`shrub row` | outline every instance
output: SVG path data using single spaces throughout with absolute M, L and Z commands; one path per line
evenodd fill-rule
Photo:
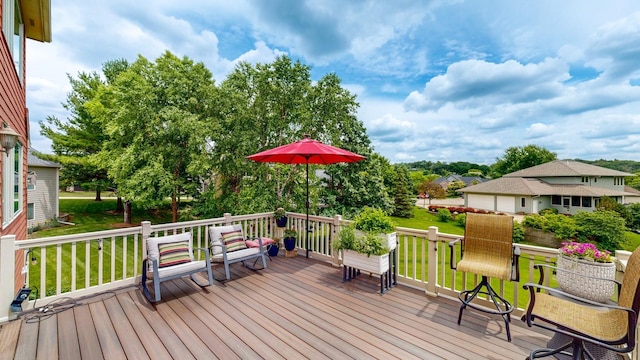
M 477 209 L 469 207 L 444 206 L 444 205 L 429 205 L 427 209 L 431 212 L 437 213 L 441 209 L 447 209 L 450 213 L 455 214 L 471 213 L 486 214 L 496 214 L 496 212 L 483 209 Z M 500 212 L 499 215 L 506 215 Z

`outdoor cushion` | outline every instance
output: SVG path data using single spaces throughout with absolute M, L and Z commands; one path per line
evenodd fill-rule
M 235 230 L 237 231 L 225 232 L 221 233 L 222 237 L 222 241 L 225 247 L 227 252 L 231 252 L 239 250 L 245 249 L 246 247 L 242 232 L 241 230 Z
M 249 258 L 260 255 L 260 250 L 259 246 L 254 248 L 247 248 L 231 252 L 227 252 L 227 259 L 229 262 L 233 262 L 236 260 L 242 260 L 246 258 Z M 211 262 L 223 262 L 224 260 L 223 254 L 217 254 L 211 257 Z
M 253 240 L 247 240 L 245 241 L 246 247 L 251 248 L 259 247 L 259 240 L 257 239 Z M 275 243 L 274 239 L 262 237 L 261 239 L 262 241 L 262 245 L 265 246 Z
M 178 241 L 180 242 L 164 243 L 158 245 L 159 253 L 159 267 L 161 268 L 180 264 L 185 263 L 191 261 L 189 249 L 189 241 Z
M 183 241 L 187 241 L 189 248 L 189 257 L 192 262 L 193 258 L 191 243 L 191 232 L 184 232 L 186 233 L 157 237 L 151 237 L 147 239 L 147 254 L 150 261 L 149 267 L 153 260 L 159 260 L 159 245 L 161 244 L 178 242 Z

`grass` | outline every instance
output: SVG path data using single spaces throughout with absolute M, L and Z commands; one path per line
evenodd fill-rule
M 99 203 L 91 199 L 70 198 L 60 200 L 60 214 L 70 214 L 69 221 L 76 225 L 64 225 L 35 232 L 30 234 L 29 238 L 38 238 L 108 230 L 131 226 L 138 226 L 142 220 L 148 220 L 154 223 L 169 223 L 172 219 L 168 204 L 164 209 L 142 209 L 132 204 L 132 225 L 124 224 L 123 214 L 115 212 L 117 199 L 105 199 Z M 77 257 L 76 255 L 77 276 L 75 285 L 77 289 L 85 288 L 86 272 L 85 254 L 86 246 L 90 247 L 89 263 L 95 265 L 90 269 L 89 278 L 89 286 L 98 285 L 98 270 L 96 265 L 101 253 L 103 257 L 103 281 L 108 282 L 111 278 L 111 263 L 112 245 L 109 240 L 101 243 L 95 242 L 90 243 L 80 242 L 76 244 Z M 46 250 L 46 295 L 55 295 L 56 279 L 56 246 L 49 246 Z M 29 266 L 30 286 L 34 286 L 38 289 L 42 288 L 40 278 L 41 253 L 40 248 L 33 248 L 33 252 L 38 260 L 38 264 Z M 120 280 L 123 276 L 122 269 L 123 258 L 121 240 L 116 241 L 115 258 L 115 277 Z M 133 276 L 133 237 L 128 237 L 127 242 L 127 276 Z M 62 273 L 61 286 L 63 292 L 71 290 L 71 272 L 65 269 Z M 63 244 L 61 248 L 62 264 L 71 264 L 71 244 Z M 139 241 L 138 252 L 143 250 Z
M 37 238 L 81 233 L 115 229 L 129 226 L 123 222 L 124 218 L 123 214 L 115 212 L 117 201 L 116 199 L 107 199 L 97 202 L 92 199 L 84 199 L 72 198 L 70 199 L 60 199 L 60 203 L 59 208 L 60 214 L 69 214 L 70 218 L 68 221 L 74 224 L 51 228 L 35 232 L 30 234 L 30 238 Z M 148 220 L 155 224 L 160 223 L 167 223 L 172 221 L 171 213 L 168 207 L 161 209 L 152 209 L 150 210 L 138 208 L 134 202 L 132 205 L 132 226 L 138 226 L 143 220 Z

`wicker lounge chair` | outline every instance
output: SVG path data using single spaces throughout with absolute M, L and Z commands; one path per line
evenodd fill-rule
M 571 339 L 555 349 L 537 349 L 531 352 L 529 359 L 561 354 L 570 356 L 574 359 L 602 359 L 605 353 L 612 354 L 632 352 L 635 347 L 637 319 L 640 308 L 640 246 L 632 254 L 628 261 L 624 274 L 624 278 L 622 283 L 612 280 L 618 287 L 618 302 L 613 304 L 593 302 L 561 291 L 541 285 L 544 277 L 540 276 L 540 284 L 528 283 L 523 286 L 530 291 L 530 300 L 523 319 L 530 326 L 537 326 L 563 335 Z M 543 265 L 535 265 L 542 272 Z
M 513 218 L 509 216 L 489 214 L 467 213 L 464 238 L 457 239 L 449 243 L 451 250 L 450 267 L 455 270 L 481 275 L 483 279 L 472 289 L 463 291 L 459 294 L 459 298 L 462 303 L 459 310 L 458 325 L 461 323 L 462 315 L 465 308 L 469 307 L 487 313 L 500 315 L 504 318 L 508 341 L 512 341 L 509 327 L 510 319 L 510 314 L 514 309 L 512 305 L 495 291 L 491 286 L 489 279 L 494 278 L 504 280 L 519 281 L 518 261 L 520 252 L 518 247 L 513 245 Z M 487 295 L 494 307 L 486 307 L 473 302 L 479 294 Z M 461 260 L 456 263 L 456 251 L 455 247 L 456 243 L 461 243 Z

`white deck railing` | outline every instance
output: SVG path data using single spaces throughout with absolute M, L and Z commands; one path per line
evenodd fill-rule
M 4 236 L 0 242 L 0 309 L 5 309 L 0 314 L 0 321 L 10 317 L 9 306 L 15 295 L 16 285 L 13 280 L 16 269 L 25 271 L 25 285 L 33 289 L 36 298 L 24 304 L 25 309 L 34 306 L 34 301 L 41 305 L 63 297 L 78 297 L 139 283 L 142 259 L 144 255 L 142 226 L 122 229 L 27 240 L 16 240 L 14 236 Z M 457 272 L 449 268 L 449 248 L 446 243 L 461 236 L 439 232 L 437 227 L 422 230 L 397 227 L 399 245 L 396 251 L 399 283 L 424 290 L 427 295 L 456 297 L 460 291 L 474 285 L 479 279 L 474 275 Z M 151 232 L 160 235 L 179 233 L 188 231 L 193 234 L 194 246 L 203 247 L 208 243 L 208 227 L 226 224 L 242 224 L 246 236 L 277 237 L 282 239 L 282 230 L 276 227 L 272 213 L 265 213 L 235 216 L 228 214 L 219 218 L 174 223 L 150 225 Z M 556 249 L 525 245 L 520 245 L 522 253 L 520 258 L 521 280 L 517 283 L 492 281 L 503 297 L 522 308 L 529 297 L 522 289 L 522 284 L 538 280 L 533 268 L 534 263 L 555 261 Z M 339 267 L 340 261 L 337 253 L 331 246 L 341 227 L 349 223 L 338 216 L 333 217 L 309 216 L 309 256 L 331 262 Z M 306 255 L 305 226 L 305 214 L 288 213 L 289 222 L 288 227 L 296 229 L 299 235 L 297 239 L 298 255 Z M 343 275 L 336 270 L 336 281 L 341 281 Z M 36 259 L 38 264 L 31 264 L 32 254 Z

